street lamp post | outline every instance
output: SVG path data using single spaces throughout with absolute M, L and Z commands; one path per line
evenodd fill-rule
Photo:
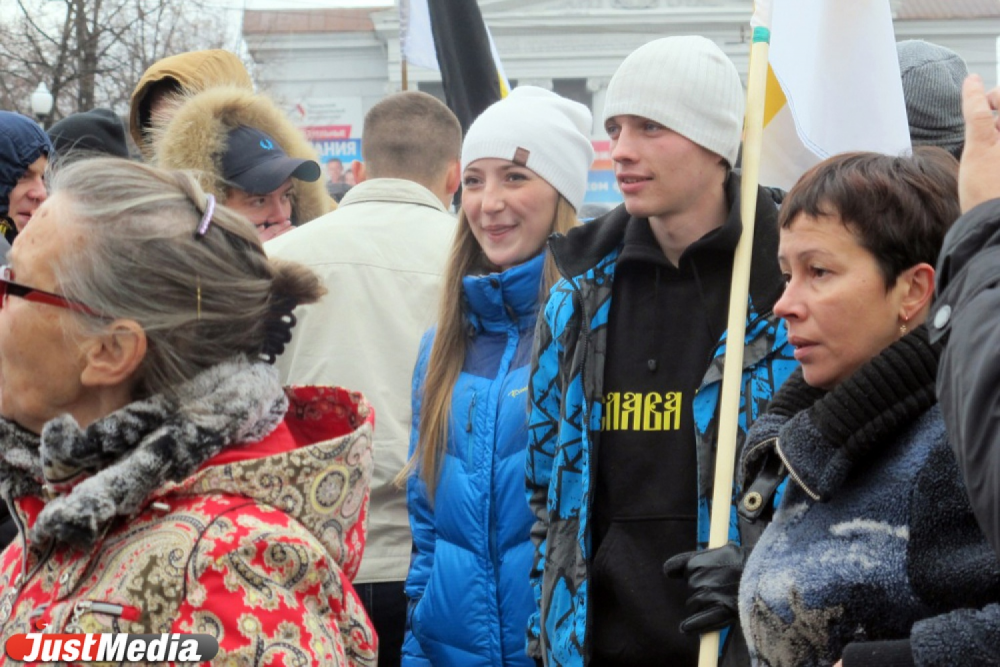
M 51 113 L 53 107 L 54 99 L 44 82 L 41 82 L 31 96 L 31 107 L 34 114 L 40 125 L 45 126 L 46 120 Z

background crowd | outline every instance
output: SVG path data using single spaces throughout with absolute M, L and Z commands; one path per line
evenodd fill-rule
M 327 184 L 308 141 L 228 51 L 185 52 L 150 66 L 134 91 L 127 127 L 105 108 L 72 115 L 45 132 L 30 118 L 0 110 L 0 495 L 0 640 L 40 627 L 49 632 L 209 633 L 220 641 L 219 664 L 498 665 L 695 665 L 701 633 L 722 631 L 720 665 L 773 667 L 1000 666 L 1000 368 L 996 287 L 1000 273 L 1000 90 L 987 93 L 954 52 L 922 41 L 897 44 L 913 153 L 842 153 L 811 168 L 789 192 L 758 185 L 746 328 L 727 331 L 734 254 L 742 233 L 740 156 L 746 98 L 737 70 L 714 42 L 691 35 L 654 40 L 627 56 L 609 83 L 603 115 L 623 204 L 592 222 L 578 220 L 593 156 L 590 109 L 546 90 L 522 85 L 485 110 L 465 131 L 448 106 L 419 91 L 390 94 L 365 114 L 361 161 L 349 166 L 351 190 Z M 707 549 L 725 350 L 732 340 L 745 344 L 729 545 Z

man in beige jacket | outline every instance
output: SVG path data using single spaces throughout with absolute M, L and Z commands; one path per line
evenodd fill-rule
M 462 134 L 458 120 L 446 106 L 428 94 L 407 91 L 386 97 L 369 111 L 363 123 L 362 162 L 351 165 L 358 184 L 345 195 L 338 209 L 265 244 L 269 256 L 300 262 L 318 272 L 329 292 L 319 303 L 296 309 L 296 336 L 277 362 L 284 384 L 337 384 L 364 392 L 376 410 L 375 469 L 372 485 L 367 546 L 355 584 L 379 635 L 379 664 L 398 667 L 406 617 L 406 600 L 403 589 L 410 558 L 410 535 L 405 493 L 392 483 L 406 462 L 411 415 L 410 402 L 411 377 L 422 333 L 435 322 L 441 282 L 456 223 L 447 208 L 459 185 Z

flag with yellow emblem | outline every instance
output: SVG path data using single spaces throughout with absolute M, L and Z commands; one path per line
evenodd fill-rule
M 789 189 L 806 170 L 829 156 L 847 151 L 870 151 L 893 155 L 910 153 L 910 141 L 889 0 L 756 0 L 752 25 L 770 28 L 770 47 L 759 183 Z

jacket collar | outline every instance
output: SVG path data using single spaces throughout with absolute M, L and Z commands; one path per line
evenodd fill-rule
M 172 497 L 217 494 L 249 498 L 263 505 L 278 508 L 302 524 L 312 533 L 349 577 L 353 579 L 362 560 L 370 482 L 374 466 L 372 443 L 375 412 L 361 393 L 340 387 L 301 386 L 285 388 L 289 408 L 283 420 L 263 441 L 222 451 L 204 464 L 198 472 L 179 483 L 168 483 L 151 495 L 148 501 L 161 500 L 169 504 Z
M 565 235 L 553 235 L 549 240 L 549 246 L 564 277 L 571 279 L 582 275 L 593 268 L 610 253 L 621 249 L 631 217 L 622 205 L 593 221 L 572 229 Z M 777 206 L 783 195 L 782 191 L 760 187 L 758 191 L 749 290 L 751 302 L 758 314 L 770 313 L 783 288 L 777 258 L 778 245 Z M 727 200 L 731 204 L 726 226 L 742 233 L 742 223 L 739 219 L 741 175 L 734 170 L 725 183 Z
M 963 307 L 986 286 L 995 284 L 1000 277 L 1000 198 L 982 203 L 959 218 L 946 235 L 937 265 L 937 296 L 928 320 L 933 323 L 931 337 L 935 342 L 950 332 L 952 311 Z
M 543 271 L 546 254 L 541 253 L 533 258 L 504 272 L 478 276 L 467 276 L 463 278 L 463 287 L 469 310 L 469 318 L 477 331 L 504 331 L 512 321 L 522 327 L 534 321 L 537 312 Z
M 353 204 L 377 202 L 382 203 L 404 203 L 425 206 L 444 212 L 448 212 L 439 198 L 424 186 L 410 180 L 391 178 L 368 179 L 353 187 L 346 193 L 341 201 L 339 206 L 348 206 Z

